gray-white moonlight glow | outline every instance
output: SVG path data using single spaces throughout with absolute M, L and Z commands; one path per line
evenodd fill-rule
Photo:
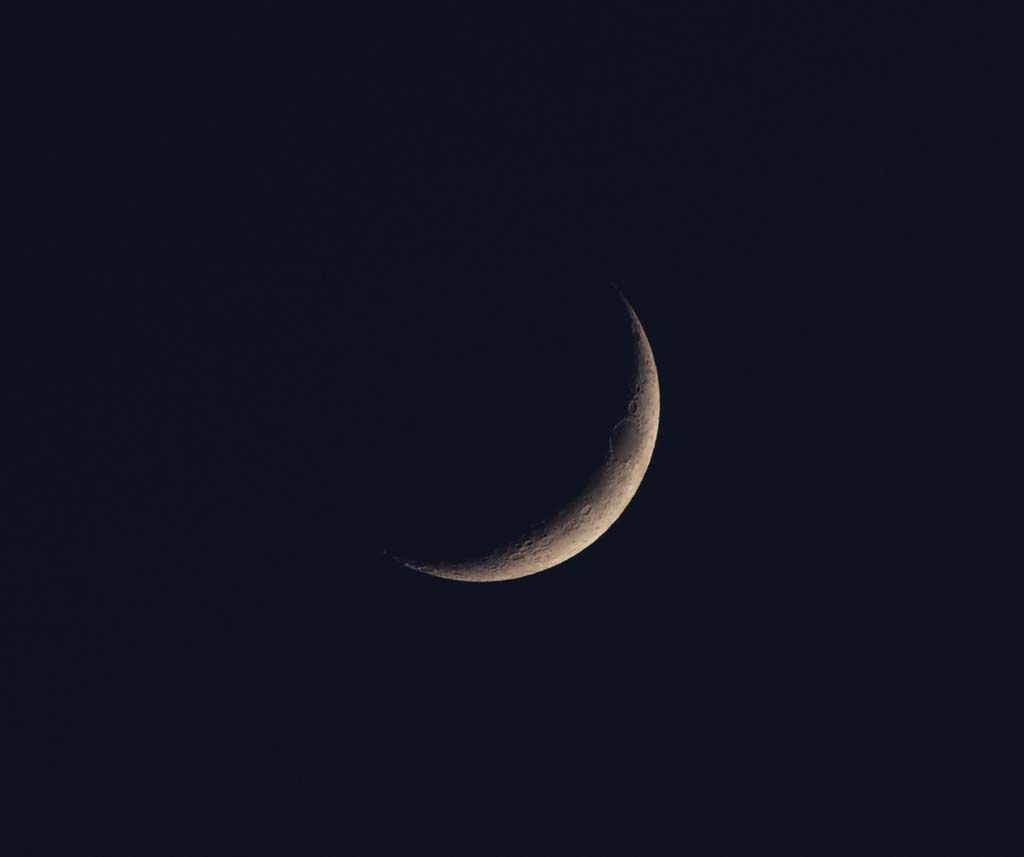
M 651 460 L 659 426 L 660 396 L 658 376 L 649 341 L 633 307 L 622 297 L 631 321 L 634 370 L 632 392 L 625 414 L 610 431 L 608 452 L 603 463 L 578 495 L 551 518 L 519 537 L 476 559 L 450 563 L 400 560 L 409 567 L 436 576 L 458 580 L 481 582 L 507 580 L 534 574 L 562 563 L 576 555 L 599 539 L 621 515 L 636 493 Z

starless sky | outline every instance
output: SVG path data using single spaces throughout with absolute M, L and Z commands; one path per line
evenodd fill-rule
M 240 17 L 158 21 L 145 9 L 54 29 L 17 94 L 27 130 L 19 190 L 18 273 L 2 300 L 10 406 L 3 544 L 5 662 L 33 691 L 17 696 L 15 715 L 78 749 L 54 765 L 74 774 L 100 767 L 138 778 L 145 767 L 127 745 L 203 759 L 192 772 L 164 761 L 168 780 L 199 791 L 210 764 L 230 772 L 279 769 L 284 780 L 318 781 L 374 746 L 396 789 L 430 790 L 426 768 L 468 772 L 483 753 L 507 771 L 553 741 L 567 769 L 612 769 L 644 756 L 703 776 L 773 750 L 766 736 L 839 728 L 822 703 L 860 663 L 883 663 L 897 633 L 886 629 L 915 589 L 863 535 L 880 495 L 899 491 L 899 474 L 876 449 L 885 432 L 876 399 L 899 396 L 875 382 L 894 352 L 892 284 L 919 265 L 936 194 L 927 122 L 941 100 L 919 54 L 924 23 L 882 8 L 836 3 L 805 12 L 730 2 L 674 4 L 615 12 L 580 7 L 528 18 L 512 10 L 442 8 L 312 17 L 264 3 Z M 605 447 L 625 373 L 614 288 L 630 299 L 649 336 L 662 381 L 662 421 L 651 467 L 633 502 L 604 538 L 562 567 L 513 583 L 474 587 L 417 575 L 384 553 L 404 545 L 469 552 L 569 495 Z M 363 780 L 363 793 L 386 790 L 380 772 Z M 397 760 L 424 759 L 418 776 Z

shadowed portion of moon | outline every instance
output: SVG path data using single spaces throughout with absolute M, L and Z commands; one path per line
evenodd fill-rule
M 657 371 L 647 336 L 633 308 L 623 296 L 622 301 L 629 316 L 632 341 L 632 385 L 625 416 L 608 429 L 608 449 L 603 461 L 580 492 L 552 516 L 517 537 L 506 541 L 484 555 L 454 562 L 424 561 L 395 557 L 410 568 L 439 577 L 476 582 L 507 580 L 527 576 L 551 568 L 575 556 L 600 538 L 621 515 L 637 491 L 652 458 L 660 417 L 660 392 Z

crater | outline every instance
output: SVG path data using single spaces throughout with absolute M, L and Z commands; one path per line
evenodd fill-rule
M 634 420 L 624 419 L 619 421 L 614 428 L 611 435 L 611 444 L 616 456 L 626 460 L 630 459 L 638 453 L 642 444 L 642 434 L 639 426 Z

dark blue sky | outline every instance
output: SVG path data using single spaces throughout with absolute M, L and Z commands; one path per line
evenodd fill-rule
M 41 727 L 62 771 L 112 770 L 143 779 L 151 757 L 172 791 L 201 792 L 212 765 L 229 783 L 263 777 L 304 782 L 322 797 L 331 771 L 383 764 L 394 776 L 361 775 L 365 791 L 430 791 L 438 765 L 475 793 L 479 766 L 550 782 L 575 773 L 619 791 L 640 758 L 664 766 L 648 804 L 673 815 L 667 793 L 680 778 L 719 809 L 732 802 L 726 767 L 765 800 L 794 767 L 816 777 L 816 744 L 849 758 L 868 747 L 876 703 L 903 681 L 905 613 L 919 584 L 882 549 L 898 526 L 900 500 L 916 482 L 920 443 L 899 426 L 923 388 L 907 358 L 907 281 L 946 277 L 941 202 L 960 187 L 940 148 L 957 87 L 941 75 L 933 23 L 869 4 L 831 4 L 807 15 L 748 3 L 701 3 L 610 13 L 580 7 L 535 18 L 450 6 L 312 17 L 264 3 L 241 18 L 156 20 L 149 12 L 44 26 L 47 47 L 19 70 L 17 273 L 5 294 L 7 427 L 15 429 L 6 464 L 4 659 L 27 689 L 14 706 L 16 722 Z M 645 324 L 662 377 L 662 429 L 649 473 L 634 502 L 605 538 L 565 566 L 513 584 L 469 587 L 414 574 L 383 555 L 392 539 L 469 549 L 569 492 L 601 448 L 625 373 L 612 286 L 622 289 Z

